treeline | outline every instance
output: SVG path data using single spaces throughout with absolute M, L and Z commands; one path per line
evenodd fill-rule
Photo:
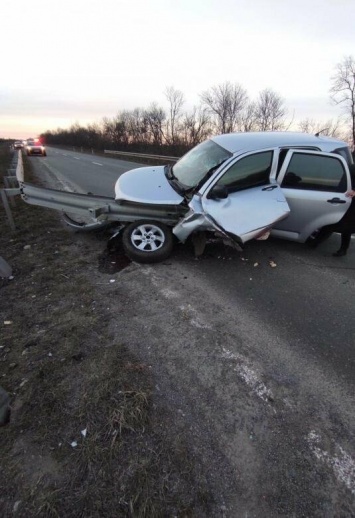
M 252 131 L 273 131 L 289 129 L 293 121 L 289 119 L 284 99 L 271 89 L 263 90 L 255 101 L 250 100 L 246 90 L 241 85 L 228 82 L 211 88 L 200 95 L 200 104 L 189 111 L 184 111 L 185 99 L 183 93 L 173 87 L 167 87 L 164 93 L 168 105 L 167 109 L 153 102 L 147 109 L 141 108 L 120 111 L 114 118 L 104 118 L 100 123 L 90 124 L 85 127 L 78 123 L 73 125 L 68 129 L 58 129 L 54 131 L 47 131 L 40 136 L 48 144 L 79 147 L 98 150 L 111 149 L 123 151 L 180 156 L 196 145 L 212 135 L 237 131 L 247 132 Z M 331 121 L 320 123 L 308 119 L 301 121 L 297 130 L 314 133 L 321 131 L 325 134 L 340 137 L 340 123 Z

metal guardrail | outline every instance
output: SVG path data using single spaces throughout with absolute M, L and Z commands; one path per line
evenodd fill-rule
M 14 196 L 20 194 L 19 181 L 23 180 L 23 164 L 21 151 L 17 151 L 19 152 L 14 154 L 10 168 L 7 171 L 8 174 L 3 178 L 5 188 L 0 189 L 0 195 L 11 230 L 17 230 L 12 216 L 10 205 L 14 206 L 15 204 Z M 0 277 L 9 278 L 12 276 L 12 268 L 0 255 Z
M 160 155 L 156 155 L 137 153 L 133 153 L 120 151 L 110 150 L 104 150 L 105 155 L 106 154 L 111 154 L 127 156 L 132 157 L 145 158 L 154 159 L 158 160 L 171 161 L 175 162 L 181 158 L 181 157 L 164 156 Z
M 187 211 L 176 207 L 131 203 L 118 203 L 112 198 L 100 196 L 76 193 L 39 187 L 29 184 L 21 183 L 21 190 L 22 199 L 28 204 L 50 208 L 60 211 L 64 213 L 68 212 L 74 214 L 89 216 L 92 222 L 88 224 L 81 224 L 74 221 L 67 217 L 66 222 L 75 228 L 87 229 L 90 230 L 95 227 L 101 227 L 112 222 L 130 222 L 139 219 L 154 219 L 169 224 L 175 223 L 179 218 L 181 212 Z
M 12 161 L 11 166 L 7 171 L 8 175 L 4 176 L 4 184 L 5 188 L 0 189 L 0 195 L 6 214 L 11 230 L 16 230 L 15 224 L 12 215 L 10 205 L 15 207 L 15 201 L 13 197 L 21 193 L 19 186 L 19 181 L 23 181 L 23 169 L 22 154 L 20 150 L 14 156 Z

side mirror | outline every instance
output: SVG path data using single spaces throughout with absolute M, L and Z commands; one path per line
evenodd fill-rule
M 226 199 L 228 196 L 228 190 L 226 186 L 224 185 L 219 185 L 217 184 L 211 189 L 208 195 L 208 198 L 215 199 Z

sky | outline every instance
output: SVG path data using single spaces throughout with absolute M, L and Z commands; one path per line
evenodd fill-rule
M 102 121 L 103 117 L 113 118 L 119 111 L 148 107 L 153 101 L 166 108 L 168 104 L 164 92 L 170 85 L 183 92 L 185 99 L 184 111 L 188 111 L 200 103 L 200 94 L 212 87 L 229 81 L 243 86 L 252 100 L 263 90 L 269 87 L 283 98 L 294 127 L 301 120 L 307 118 L 317 121 L 335 120 L 342 114 L 341 109 L 330 101 L 329 92 L 336 65 L 349 55 L 355 56 L 355 0 L 95 0 L 0 0 L 0 138 L 24 138 L 34 137 L 48 130 L 66 128 L 75 123 L 83 125 Z

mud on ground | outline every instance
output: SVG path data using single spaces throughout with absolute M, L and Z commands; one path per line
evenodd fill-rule
M 156 517 L 224 516 L 224 512 L 210 490 L 206 474 L 195 457 L 188 430 L 181 426 L 177 429 L 174 416 L 176 411 L 162 396 L 156 397 L 158 382 L 156 370 L 138 354 L 137 342 L 144 347 L 145 338 L 142 334 L 134 335 L 134 319 L 139 319 L 139 308 L 144 306 L 144 293 L 129 292 L 130 278 L 140 266 L 129 262 L 119 249 L 109 252 L 106 246 L 107 234 L 78 235 L 67 230 L 56 212 L 27 205 L 19 199 L 12 211 L 18 230 L 10 231 L 2 205 L 0 209 L 0 251 L 13 268 L 13 279 L 0 279 L 0 323 L 1 331 L 0 354 L 0 384 L 11 396 L 11 421 L 0 429 L 0 516 L 37 517 L 109 517 L 113 516 Z M 6 171 L 8 156 L 4 152 L 1 161 L 2 174 Z M 136 346 L 131 348 L 132 336 Z

